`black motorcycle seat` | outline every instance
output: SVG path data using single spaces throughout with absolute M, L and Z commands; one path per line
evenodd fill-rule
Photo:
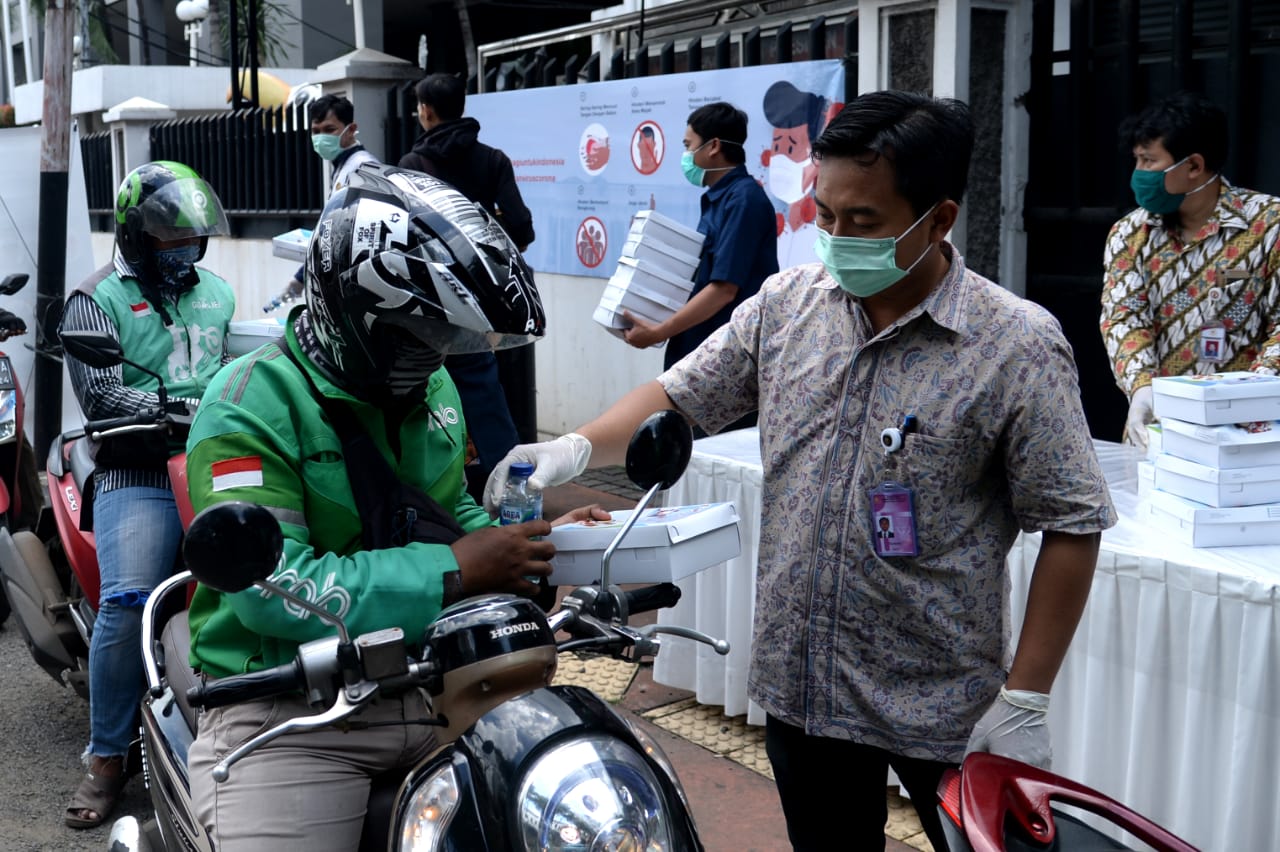
M 72 476 L 78 494 L 86 495 L 86 484 L 93 473 L 95 466 L 90 450 L 89 441 L 84 439 L 74 440 L 70 452 L 70 464 Z
M 164 657 L 164 675 L 173 691 L 176 703 L 193 736 L 197 730 L 197 712 L 190 704 L 187 697 L 188 689 L 200 683 L 200 676 L 189 666 L 190 633 L 187 610 L 182 610 L 169 619 L 162 630 L 161 641 Z

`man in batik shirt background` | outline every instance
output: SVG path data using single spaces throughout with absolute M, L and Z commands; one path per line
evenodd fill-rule
M 1198 95 L 1183 92 L 1154 104 L 1126 120 L 1120 131 L 1122 146 L 1132 151 L 1136 165 L 1130 182 L 1139 207 L 1113 225 L 1106 244 L 1101 330 L 1117 383 L 1131 401 L 1124 437 L 1144 449 L 1147 442 L 1146 425 L 1153 420 L 1152 377 L 1249 369 L 1274 374 L 1280 371 L 1280 336 L 1275 325 L 1280 317 L 1280 198 L 1232 186 L 1221 174 L 1228 147 L 1226 116 L 1218 106 Z

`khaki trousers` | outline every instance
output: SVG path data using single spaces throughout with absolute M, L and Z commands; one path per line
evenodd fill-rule
M 281 736 L 231 766 L 229 780 L 215 784 L 211 772 L 217 762 L 239 745 L 288 718 L 315 714 L 300 695 L 241 703 L 207 711 L 201 717 L 197 739 L 190 749 L 189 764 L 193 802 L 197 817 L 213 839 L 217 852 L 294 852 L 347 852 L 358 848 L 372 777 L 391 770 L 408 769 L 423 759 L 436 747 L 433 728 L 417 724 L 390 724 L 347 733 L 332 727 Z M 421 692 L 412 690 L 396 698 L 378 698 L 353 718 L 366 722 L 392 723 L 432 718 Z

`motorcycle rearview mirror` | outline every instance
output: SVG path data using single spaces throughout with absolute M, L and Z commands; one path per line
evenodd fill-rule
M 98 369 L 106 369 L 117 366 L 124 362 L 124 353 L 120 341 L 108 332 L 92 330 L 63 330 L 59 335 L 64 351 L 85 364 Z
M 28 273 L 13 273 L 6 276 L 0 283 L 0 295 L 5 296 L 11 296 L 17 293 L 25 286 L 29 279 Z
M 691 458 L 693 437 L 690 425 L 678 411 L 669 409 L 652 414 L 643 421 L 634 434 L 628 446 L 625 461 L 627 477 L 643 491 L 658 485 L 661 490 L 669 489 L 683 474 Z
M 156 393 L 163 410 L 167 404 L 167 393 L 163 377 L 159 374 L 126 358 L 120 341 L 108 332 L 93 330 L 61 330 L 58 335 L 65 352 L 88 366 L 100 369 L 108 369 L 122 364 L 127 364 L 155 378 L 158 384 Z
M 189 570 L 203 584 L 223 593 L 234 593 L 250 587 L 273 574 L 283 552 L 283 536 L 276 518 L 266 509 L 255 504 L 237 501 L 217 504 L 204 509 L 193 519 L 183 544 L 183 556 Z
M 351 646 L 350 635 L 341 619 L 320 606 L 269 579 L 283 557 L 284 539 L 277 520 L 268 510 L 256 504 L 239 501 L 229 501 L 207 507 L 194 517 L 184 539 L 183 557 L 188 569 L 199 582 L 217 591 L 230 594 L 255 586 L 266 590 L 315 615 L 319 620 L 336 628 L 343 647 L 339 649 L 340 659 L 344 660 L 344 678 L 347 672 L 345 655 Z

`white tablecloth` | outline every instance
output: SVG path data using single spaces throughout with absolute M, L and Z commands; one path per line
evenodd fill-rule
M 1206 850 L 1280 850 L 1280 547 L 1190 549 L 1136 518 L 1136 461 L 1128 448 L 1098 441 L 1096 445 L 1122 520 L 1105 533 L 1088 605 L 1054 687 L 1050 718 L 1055 753 L 1054 770 L 1113 796 Z M 733 651 L 724 659 L 705 647 L 670 638 L 655 663 L 654 678 L 661 683 L 694 691 L 700 703 L 723 705 L 728 716 L 746 714 L 750 724 L 763 724 L 764 712 L 746 698 L 762 476 L 756 430 L 743 430 L 697 441 L 688 472 L 667 494 L 667 505 L 736 501 L 742 520 L 742 556 L 682 581 L 682 603 L 659 616 L 663 622 L 691 626 L 730 640 Z M 1013 633 L 1016 642 L 1040 535 L 1018 537 L 1009 558 Z

